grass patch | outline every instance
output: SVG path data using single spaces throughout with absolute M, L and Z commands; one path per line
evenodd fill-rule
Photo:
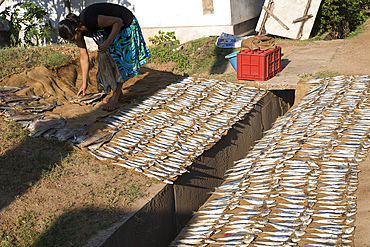
M 338 72 L 325 70 L 326 71 L 321 71 L 316 73 L 316 74 L 313 75 L 314 78 L 331 77 L 338 76 L 339 74 Z
M 51 67 L 61 65 L 64 61 L 68 61 L 72 58 L 72 54 L 64 54 L 57 51 L 61 48 L 57 46 L 48 46 L 44 47 L 31 47 L 33 48 L 16 47 L 4 48 L 0 49 L 0 78 L 1 78 L 7 75 L 19 72 L 24 69 L 39 66 Z M 70 50 L 71 49 L 78 49 L 71 46 Z
M 210 73 L 214 69 L 228 62 L 225 56 L 237 50 L 238 49 L 232 49 L 218 48 L 215 44 L 218 37 L 207 37 L 190 41 L 180 45 L 174 44 L 169 44 L 165 45 L 161 44 L 150 47 L 151 52 L 151 56 L 148 61 L 151 63 L 156 64 L 172 63 L 170 71 L 194 75 L 199 74 Z

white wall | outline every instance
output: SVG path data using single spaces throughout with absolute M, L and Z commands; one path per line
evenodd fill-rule
M 220 0 L 213 0 L 214 14 L 209 14 L 203 15 L 203 8 L 201 0 L 186 0 L 188 1 L 174 0 L 170 1 L 166 0 L 159 0 L 153 1 L 143 0 L 131 1 L 135 3 L 135 14 L 139 20 L 142 27 L 181 27 L 204 26 L 231 25 L 230 6 L 230 1 Z
M 83 8 L 93 3 L 102 2 L 110 2 L 122 5 L 128 8 L 134 13 L 138 20 L 146 40 L 150 37 L 157 35 L 159 30 L 166 32 L 174 31 L 177 38 L 182 42 L 203 37 L 220 35 L 223 32 L 233 34 L 233 26 L 259 16 L 264 0 L 213 0 L 213 8 L 214 10 L 212 14 L 203 14 L 202 0 L 105 0 L 70 0 L 72 12 L 79 14 Z M 53 26 L 57 29 L 58 22 L 66 16 L 64 0 L 31 0 L 31 1 L 48 10 Z M 19 2 L 16 0 L 6 0 L 0 7 L 0 12 L 7 6 Z

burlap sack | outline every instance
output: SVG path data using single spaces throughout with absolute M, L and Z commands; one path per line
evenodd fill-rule
M 261 36 L 255 36 L 244 40 L 242 40 L 241 46 L 241 50 L 253 50 L 251 51 L 258 50 L 262 50 L 262 51 L 270 49 L 276 49 L 275 40 L 273 37 Z

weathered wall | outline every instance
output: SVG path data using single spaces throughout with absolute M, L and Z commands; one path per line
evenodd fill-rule
M 190 173 L 184 174 L 172 185 L 167 185 L 148 203 L 133 216 L 128 220 L 104 242 L 101 246 L 107 247 L 116 246 L 127 246 L 144 247 L 149 246 L 154 247 L 167 246 L 176 236 L 185 225 L 192 218 L 192 212 L 197 210 L 208 198 L 211 192 L 214 188 L 222 183 L 225 171 L 232 166 L 234 161 L 244 157 L 256 141 L 262 137 L 264 131 L 270 129 L 276 118 L 284 114 L 288 109 L 294 99 L 294 92 L 287 94 L 285 99 L 276 95 L 283 95 L 269 92 L 254 108 L 245 118 L 234 125 L 225 136 L 211 148 L 198 157 L 190 168 Z
M 241 23 L 254 18 L 259 17 L 260 14 L 264 3 L 264 0 L 247 0 L 249 1 L 241 0 L 231 0 L 231 8 L 230 6 L 231 14 L 231 22 L 232 24 L 236 24 Z

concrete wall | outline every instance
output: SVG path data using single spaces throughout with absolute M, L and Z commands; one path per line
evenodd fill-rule
M 231 23 L 234 24 L 238 24 L 254 18 L 259 17 L 260 14 L 264 3 L 264 0 L 251 0 L 247 1 L 243 0 L 231 0 Z
M 225 136 L 210 149 L 206 151 L 199 157 L 195 161 L 190 168 L 190 173 L 185 174 L 178 178 L 173 185 L 167 185 L 150 201 L 120 227 L 99 246 L 108 247 L 116 246 L 155 247 L 167 246 L 172 241 L 191 218 L 193 212 L 197 210 L 209 197 L 211 191 L 222 183 L 225 171 L 232 166 L 234 161 L 243 158 L 254 144 L 258 140 L 262 138 L 263 132 L 271 128 L 276 118 L 284 114 L 294 100 L 294 91 L 285 95 L 279 93 L 275 94 L 270 92 L 256 104 L 254 108 L 245 118 L 234 125 Z

